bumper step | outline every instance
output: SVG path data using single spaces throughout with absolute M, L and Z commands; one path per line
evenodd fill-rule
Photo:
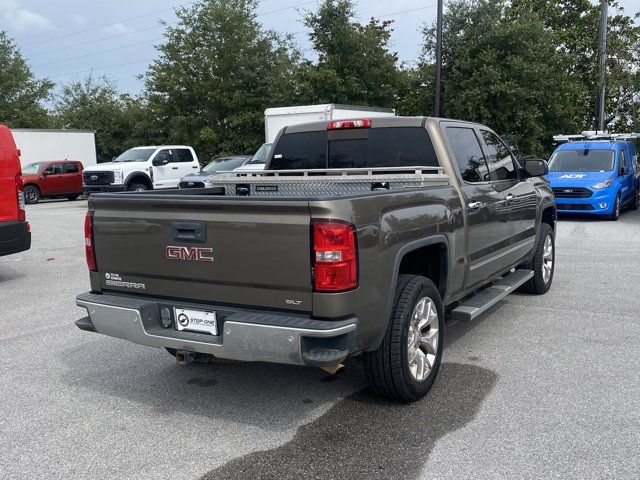
M 482 290 L 473 296 L 465 300 L 457 307 L 451 311 L 451 318 L 455 320 L 466 321 L 470 321 L 474 319 L 511 293 L 534 276 L 533 270 L 518 269 L 511 273 L 494 282 L 492 286 Z
M 341 363 L 348 355 L 348 350 L 326 349 L 315 349 L 304 353 L 303 352 L 302 357 L 306 365 L 311 366 L 323 366 Z

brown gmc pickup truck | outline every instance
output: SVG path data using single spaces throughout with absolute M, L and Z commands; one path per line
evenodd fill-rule
M 347 356 L 360 355 L 373 388 L 381 394 L 405 401 L 417 400 L 428 393 L 441 362 L 445 317 L 470 321 L 515 289 L 540 294 L 547 292 L 553 279 L 556 212 L 554 197 L 545 178 L 546 162 L 530 159 L 521 168 L 501 139 L 489 127 L 465 122 L 421 117 L 396 117 L 313 123 L 288 127 L 279 134 L 264 172 L 227 174 L 214 188 L 173 191 L 91 195 L 85 226 L 86 252 L 92 291 L 78 296 L 76 304 L 87 309 L 89 315 L 75 322 L 79 328 L 169 350 L 182 363 L 213 358 L 316 366 L 335 372 Z

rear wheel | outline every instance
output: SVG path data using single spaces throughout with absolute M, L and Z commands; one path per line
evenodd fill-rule
M 534 271 L 534 276 L 528 281 L 520 287 L 519 291 L 535 294 L 544 294 L 550 289 L 553 279 L 555 264 L 555 235 L 553 230 L 549 224 L 542 223 L 540 229 L 536 249 L 533 260 L 528 264 L 523 267 Z
M 392 314 L 381 346 L 376 351 L 364 353 L 363 358 L 366 374 L 373 389 L 380 395 L 407 402 L 419 400 L 429 391 L 435 379 L 441 362 L 444 327 L 444 308 L 438 289 L 432 281 L 425 277 L 412 275 L 401 275 L 398 281 Z
M 127 189 L 127 191 L 147 191 L 148 189 L 149 188 L 145 185 L 140 183 L 132 183 Z
M 75 201 L 79 196 L 79 194 L 72 194 L 70 195 L 66 195 L 66 198 L 70 201 Z
M 609 218 L 612 221 L 616 221 L 619 219 L 621 208 L 621 197 L 619 193 L 618 194 L 615 200 L 613 208 L 613 212 L 611 214 Z
M 34 185 L 26 185 L 23 190 L 24 195 L 26 204 L 37 204 L 41 198 L 41 194 L 39 188 Z

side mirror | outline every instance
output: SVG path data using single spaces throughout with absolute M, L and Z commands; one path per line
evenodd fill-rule
M 115 156 L 112 157 L 112 162 L 116 160 L 117 157 Z
M 628 174 L 629 172 L 628 168 L 626 166 L 622 166 L 620 169 L 620 171 L 619 176 L 623 176 Z
M 152 162 L 153 166 L 163 166 L 168 164 L 169 162 L 167 158 L 165 157 L 156 157 Z
M 524 163 L 524 170 L 528 176 L 533 177 L 537 177 L 547 175 L 549 171 L 547 161 L 540 159 L 527 159 Z

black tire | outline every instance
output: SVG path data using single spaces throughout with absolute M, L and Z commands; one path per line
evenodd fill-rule
M 377 350 L 363 353 L 363 359 L 366 375 L 374 391 L 382 396 L 406 402 L 418 401 L 428 393 L 436 377 L 441 362 L 444 333 L 444 308 L 438 289 L 430 279 L 414 275 L 399 275 L 392 313 L 383 342 Z M 437 340 L 435 351 L 435 358 L 427 374 L 419 382 L 412 374 L 409 365 L 409 337 L 414 310 L 419 301 L 426 297 L 431 300 L 437 312 L 438 328 L 434 334 Z M 418 346 L 414 351 L 423 348 Z
M 41 194 L 39 188 L 34 185 L 26 185 L 23 190 L 24 195 L 26 204 L 37 204 L 41 198 Z
M 633 199 L 629 205 L 629 209 L 632 210 L 638 210 L 639 204 L 639 197 L 640 193 L 637 189 L 634 193 Z
M 70 201 L 75 201 L 79 196 L 79 194 L 72 194 L 70 195 L 66 195 L 66 198 Z
M 614 205 L 613 210 L 609 217 L 609 220 L 613 221 L 617 221 L 619 219 L 621 208 L 621 197 L 619 193 L 616 197 Z
M 141 183 L 133 183 L 128 186 L 127 191 L 147 191 L 148 189 L 149 188 L 145 185 Z
M 549 224 L 542 223 L 540 229 L 537 242 L 535 254 L 533 260 L 522 267 L 534 271 L 534 276 L 519 288 L 521 292 L 541 295 L 545 293 L 550 289 L 553 279 L 555 267 L 555 233 Z M 547 238 L 550 238 L 552 248 L 551 265 L 551 270 L 548 278 L 545 282 L 544 268 L 545 262 L 545 246 Z

